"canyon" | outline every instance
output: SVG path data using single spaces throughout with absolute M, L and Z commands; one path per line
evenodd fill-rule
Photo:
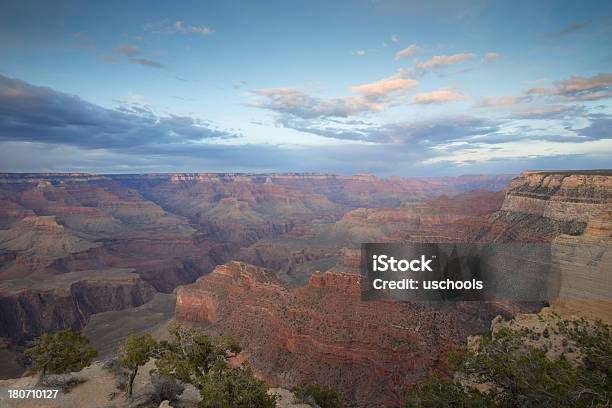
M 162 332 L 171 319 L 210 332 L 232 335 L 244 346 L 243 357 L 251 362 L 260 377 L 272 385 L 289 388 L 309 380 L 335 387 L 355 406 L 398 405 L 406 389 L 433 373 L 446 374 L 446 355 L 471 335 L 485 331 L 494 317 L 537 311 L 543 303 L 498 301 L 428 304 L 361 300 L 360 244 L 365 242 L 538 243 L 550 248 L 550 305 L 561 314 L 611 319 L 610 287 L 612 220 L 612 171 L 575 172 L 526 172 L 516 177 L 507 175 L 404 179 L 395 177 L 382 179 L 366 174 L 359 175 L 198 173 L 123 175 L 67 174 L 0 174 L 0 335 L 11 352 L 18 352 L 40 333 L 66 327 L 91 333 L 105 356 L 111 355 L 116 344 L 132 331 Z
M 285 267 L 285 275 L 263 269 L 266 254 L 271 257 L 272 241 L 249 259 L 260 266 L 231 262 L 216 268 L 209 274 L 177 290 L 176 319 L 214 333 L 225 333 L 236 337 L 245 347 L 244 355 L 269 383 L 284 387 L 292 387 L 302 382 L 317 381 L 337 388 L 354 406 L 376 406 L 397 405 L 402 399 L 401 391 L 434 373 L 445 375 L 446 353 L 465 341 L 471 335 L 486 331 L 495 315 L 510 317 L 522 312 L 536 312 L 543 306 L 543 302 L 462 302 L 436 305 L 362 300 L 359 242 L 423 242 L 526 243 L 543 244 L 550 252 L 549 298 L 555 312 L 567 317 L 575 315 L 610 320 L 612 305 L 610 280 L 612 233 L 610 211 L 612 200 L 612 174 L 528 172 L 514 179 L 503 192 L 475 191 L 404 204 L 396 208 L 366 208 L 351 210 L 329 228 L 316 230 L 305 242 L 315 241 L 329 249 L 341 246 L 335 265 L 323 273 L 316 271 L 300 279 L 302 286 L 289 285 L 296 270 Z M 291 237 L 281 245 L 290 249 L 306 237 Z M 514 278 L 521 277 L 521 270 L 508 267 L 507 274 Z M 526 261 L 509 256 L 506 260 L 514 265 Z
M 85 328 L 93 315 L 138 307 L 152 300 L 156 293 L 171 293 L 178 286 L 192 282 L 213 270 L 215 266 L 236 259 L 251 261 L 274 270 L 287 281 L 296 284 L 306 281 L 314 269 L 328 269 L 337 263 L 340 252 L 346 245 L 338 240 L 339 235 L 346 235 L 343 223 L 336 227 L 335 223 L 358 206 L 373 208 L 382 204 L 398 207 L 405 201 L 418 202 L 440 194 L 456 195 L 474 188 L 496 189 L 504 185 L 511 176 L 465 176 L 456 178 L 380 179 L 370 175 L 347 176 L 306 174 L 269 174 L 259 175 L 230 173 L 106 175 L 74 173 L 18 174 L 0 173 L 0 337 L 11 353 L 18 353 L 42 332 L 68 328 L 79 330 Z M 348 238 L 354 243 L 360 238 Z

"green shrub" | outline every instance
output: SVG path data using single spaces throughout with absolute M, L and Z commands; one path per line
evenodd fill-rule
M 40 380 L 43 382 L 46 374 L 63 374 L 75 371 L 79 371 L 91 364 L 92 360 L 97 356 L 97 351 L 89 345 L 89 339 L 79 333 L 72 330 L 61 330 L 51 334 L 42 334 L 37 340 L 35 344 L 24 352 L 25 356 L 31 359 L 32 365 L 40 374 Z
M 612 389 L 612 343 L 609 326 L 601 322 L 589 322 L 582 320 L 572 322 L 564 321 L 559 324 L 558 331 L 574 342 L 581 352 L 582 362 L 570 362 L 564 355 L 554 358 L 547 357 L 545 350 L 528 345 L 528 340 L 534 338 L 534 333 L 526 329 L 517 330 L 501 329 L 492 336 L 484 337 L 476 350 L 463 349 L 450 355 L 449 361 L 455 370 L 456 378 L 468 379 L 469 382 L 450 381 L 433 377 L 408 392 L 404 407 L 440 407 L 444 406 L 473 407 L 497 406 L 502 407 L 605 407 L 611 404 L 610 396 Z M 485 385 L 488 390 L 482 393 L 468 383 Z
M 342 406 L 342 399 L 336 390 L 331 387 L 324 386 L 314 383 L 306 383 L 294 388 L 293 391 L 297 398 L 306 403 L 311 404 L 315 404 L 321 408 L 337 408 Z

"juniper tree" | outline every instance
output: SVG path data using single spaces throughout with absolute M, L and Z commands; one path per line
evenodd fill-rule
M 26 350 L 24 354 L 31 359 L 33 366 L 39 373 L 39 381 L 43 381 L 47 373 L 60 374 L 75 371 L 79 371 L 90 364 L 97 355 L 97 351 L 91 346 L 88 338 L 73 330 L 61 330 L 51 334 L 46 333 L 41 335 L 33 346 Z
M 147 332 L 146 334 L 139 336 L 130 335 L 127 339 L 124 344 L 120 345 L 118 351 L 118 358 L 122 365 L 129 371 L 127 389 L 127 395 L 131 398 L 133 391 L 133 384 L 138 371 L 139 367 L 147 363 L 150 358 L 152 353 L 158 344 L 153 337 Z
M 190 384 L 198 389 L 202 398 L 199 404 L 200 408 L 270 408 L 276 406 L 276 397 L 268 395 L 266 384 L 254 377 L 251 367 L 245 364 L 238 367 L 232 367 L 228 366 L 228 360 L 238 354 L 242 350 L 232 338 L 221 336 L 214 339 L 196 330 L 179 326 L 174 326 L 169 330 L 173 340 L 160 342 L 156 363 L 155 373 L 175 379 L 180 382 Z
M 491 335 L 485 336 L 475 349 L 464 348 L 450 355 L 449 361 L 455 372 L 455 378 L 467 380 L 461 381 L 432 377 L 408 392 L 404 407 L 430 408 L 451 406 L 464 407 L 486 407 L 490 406 L 509 407 L 603 407 L 612 405 L 612 339 L 609 326 L 601 322 L 578 321 L 561 321 L 555 332 L 561 333 L 579 349 L 582 358 L 576 363 L 562 354 L 557 357 L 549 357 L 544 349 L 529 345 L 529 340 L 537 336 L 533 331 L 526 329 L 512 330 L 504 328 Z M 487 391 L 481 391 L 469 384 L 482 384 Z

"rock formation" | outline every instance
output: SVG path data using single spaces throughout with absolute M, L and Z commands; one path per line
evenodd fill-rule
M 456 318 L 452 313 L 433 310 L 422 305 L 375 301 L 362 301 L 360 295 L 361 278 L 357 275 L 339 272 L 317 273 L 312 276 L 309 285 L 297 288 L 288 288 L 265 270 L 238 261 L 216 267 L 212 273 L 199 279 L 196 283 L 177 289 L 176 319 L 183 322 L 196 322 L 206 329 L 234 336 L 244 348 L 246 355 L 260 375 L 272 384 L 287 387 L 295 386 L 305 381 L 314 381 L 337 387 L 350 402 L 365 406 L 376 406 L 380 404 L 396 404 L 401 400 L 406 387 L 420 380 L 433 371 L 444 372 L 447 351 L 464 335 Z
M 551 303 L 555 310 L 565 316 L 576 315 L 592 319 L 601 319 L 608 322 L 612 322 L 612 211 L 608 209 L 595 216 L 589 221 L 583 234 L 579 236 L 561 235 L 554 239 L 552 245 L 552 259 L 551 274 L 553 278 L 550 289 L 551 297 Z
M 18 279 L 0 282 L 0 311 L 0 337 L 9 338 L 18 343 L 37 336 L 44 332 L 70 328 L 76 330 L 82 329 L 92 314 L 138 306 L 151 300 L 156 291 L 150 285 L 128 270 L 115 269 L 65 273 L 46 280 Z
M 600 216 L 609 209 L 612 202 L 612 173 L 603 171 L 583 172 L 525 172 L 511 182 L 507 189 L 502 208 L 491 217 L 489 226 L 480 233 L 480 240 L 498 242 L 521 241 L 534 241 L 549 242 L 559 234 L 579 235 L 583 233 L 589 221 L 596 216 Z

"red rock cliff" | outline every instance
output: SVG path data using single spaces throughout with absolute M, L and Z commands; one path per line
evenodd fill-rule
M 363 406 L 377 406 L 381 404 L 398 404 L 408 386 L 419 381 L 431 371 L 444 371 L 447 352 L 461 336 L 457 321 L 451 314 L 434 311 L 424 306 L 377 301 L 362 302 L 359 295 L 361 280 L 359 276 L 345 273 L 329 272 L 323 275 L 315 273 L 306 287 L 287 288 L 262 269 L 238 262 L 232 262 L 218 267 L 210 274 L 199 279 L 196 283 L 177 289 L 176 318 L 180 321 L 201 323 L 209 330 L 234 336 L 239 341 L 258 372 L 272 384 L 290 387 L 305 381 L 315 381 L 337 387 L 351 402 Z

